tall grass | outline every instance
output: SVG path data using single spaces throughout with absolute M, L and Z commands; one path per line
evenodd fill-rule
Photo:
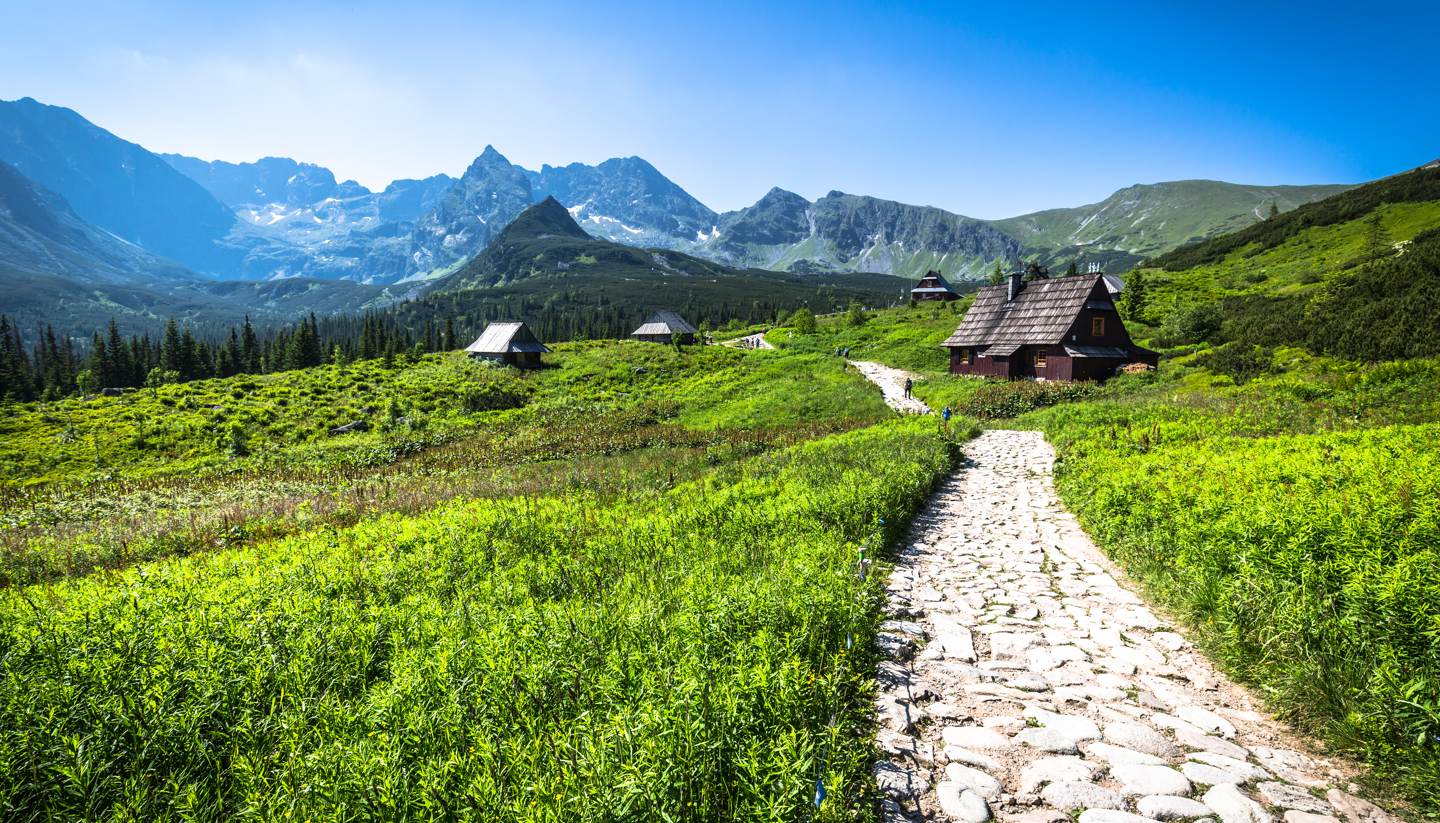
M 856 547 L 891 539 L 952 464 L 954 452 L 924 421 L 904 420 L 826 438 L 741 462 L 642 504 L 605 505 L 584 497 L 459 502 L 416 517 L 390 515 L 259 545 L 0 594 L 0 816 L 33 818 L 290 817 L 295 819 L 460 817 L 487 820 L 796 820 L 805 812 L 818 774 L 831 792 L 816 820 L 858 819 L 867 815 L 868 687 L 880 584 L 855 576 Z

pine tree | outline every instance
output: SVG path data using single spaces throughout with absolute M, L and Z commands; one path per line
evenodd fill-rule
M 248 314 L 244 318 L 241 336 L 239 367 L 241 372 L 253 374 L 261 373 L 261 352 L 259 344 Z
M 1278 206 L 1276 201 L 1272 199 L 1267 217 L 1268 220 L 1278 216 L 1279 212 Z
M 1147 306 L 1146 284 L 1143 270 L 1136 269 L 1131 273 L 1118 302 L 1117 308 L 1126 320 L 1140 321 Z
M 1001 285 L 1005 280 L 1005 276 L 1002 264 L 997 261 L 994 269 L 990 275 L 989 280 L 989 285 Z
M 176 372 L 181 375 L 185 375 L 184 362 L 184 355 L 182 342 L 177 322 L 173 318 L 167 321 L 160 348 L 160 366 L 163 370 Z
M 1365 220 L 1366 234 L 1366 254 L 1372 257 L 1380 257 L 1388 254 L 1393 249 L 1393 242 L 1384 224 L 1380 213 L 1376 210 Z

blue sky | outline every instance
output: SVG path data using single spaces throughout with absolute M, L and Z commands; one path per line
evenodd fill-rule
M 526 167 L 638 154 L 717 211 L 743 207 L 776 185 L 813 198 L 833 189 L 937 206 L 983 218 L 1091 202 L 1131 183 L 1200 177 L 1263 184 L 1361 181 L 1440 157 L 1439 4 L 1211 3 L 802 3 L 511 3 L 251 2 L 214 4 L 123 0 L 11 0 L 0 5 L 0 99 L 28 96 L 75 109 L 94 122 L 151 149 L 238 161 L 279 154 L 321 164 L 372 187 L 443 171 L 457 176 L 487 143 Z

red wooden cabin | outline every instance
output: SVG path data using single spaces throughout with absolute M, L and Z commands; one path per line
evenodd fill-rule
M 1051 279 L 1042 273 L 1027 283 L 1019 272 L 1011 275 L 1006 283 L 982 288 L 955 333 L 942 344 L 950 350 L 950 373 L 1012 379 L 1027 378 L 1054 380 L 1103 380 L 1130 363 L 1158 364 L 1158 354 L 1133 344 L 1116 309 L 1104 273 L 1094 273 Z

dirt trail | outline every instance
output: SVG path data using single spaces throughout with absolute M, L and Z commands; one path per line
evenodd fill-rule
M 774 349 L 775 347 L 765 339 L 763 332 L 750 335 L 727 341 L 723 345 L 731 345 L 751 349 Z
M 932 411 L 926 404 L 915 398 L 905 396 L 904 384 L 907 378 L 916 381 L 921 379 L 919 375 L 875 362 L 863 361 L 846 361 L 851 365 L 863 376 L 881 388 L 885 402 L 901 414 L 928 414 Z
M 1261 711 L 1249 694 L 1216 671 L 1181 634 L 1161 620 L 1126 585 L 1057 499 L 1051 479 L 1055 453 L 1038 432 L 986 431 L 966 447 L 966 466 L 948 480 L 917 518 L 888 583 L 890 615 L 877 641 L 888 658 L 878 669 L 878 783 L 886 795 L 884 820 L 1052 823 L 1129 823 L 1199 819 L 1230 823 L 1396 823 L 1397 819 L 1354 794 L 1351 765 L 1302 752 L 1313 748 Z

